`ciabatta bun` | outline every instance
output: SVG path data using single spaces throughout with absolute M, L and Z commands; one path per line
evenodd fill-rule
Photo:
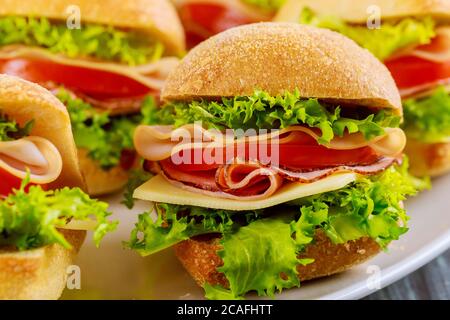
M 109 25 L 114 27 L 138 31 L 161 40 L 166 46 L 170 54 L 182 54 L 185 49 L 185 41 L 183 28 L 173 5 L 169 0 L 129 0 L 123 1 L 111 0 L 5 0 L 1 2 L 0 11 L 0 16 L 20 16 L 43 17 L 64 22 L 67 21 L 71 14 L 70 8 L 77 7 L 80 9 L 81 17 L 81 22 Z
M 74 263 L 74 259 L 80 248 L 85 238 L 86 232 L 82 231 L 60 230 L 67 241 L 71 243 L 73 249 L 69 250 L 57 244 L 51 245 L 36 249 L 24 251 L 10 250 L 4 248 L 0 248 L 0 300 L 10 299 L 17 300 L 54 300 L 60 297 L 66 285 L 68 267 Z
M 307 7 L 317 14 L 336 17 L 352 23 L 365 24 L 373 15 L 378 9 L 383 19 L 391 19 L 409 17 L 414 17 L 419 18 L 425 16 L 431 16 L 437 20 L 446 21 L 450 21 L 450 0 L 444 0 L 360 0 L 356 1 L 352 0 L 341 0 L 337 1 L 321 0 L 288 0 L 279 11 L 274 20 L 274 21 L 295 22 L 299 22 L 299 16 L 303 8 Z
M 410 164 L 410 170 L 412 174 L 421 177 L 425 176 L 436 177 L 450 172 L 450 142 L 444 143 L 438 143 L 430 144 L 418 141 L 414 139 L 409 138 L 404 152 L 408 155 Z
M 207 40 L 192 50 L 169 76 L 162 93 L 162 100 L 181 100 L 185 101 L 202 98 L 213 99 L 243 95 L 251 95 L 255 89 L 264 90 L 274 95 L 298 89 L 302 97 L 313 97 L 341 104 L 392 109 L 400 115 L 402 111 L 400 97 L 394 81 L 386 67 L 367 51 L 361 48 L 353 41 L 337 33 L 327 30 L 291 23 L 259 23 L 231 29 Z
M 80 170 L 78 162 L 77 152 L 72 132 L 70 119 L 65 106 L 53 95 L 48 91 L 40 86 L 16 77 L 5 75 L 0 75 L 0 111 L 11 119 L 22 125 L 34 119 L 34 124 L 31 134 L 37 136 L 45 138 L 52 142 L 61 154 L 63 162 L 63 168 L 60 177 L 54 182 L 50 184 L 50 188 L 59 188 L 64 186 L 73 187 L 80 187 L 84 188 L 84 182 Z
M 376 242 L 368 238 L 364 238 L 344 244 L 334 245 L 323 232 L 316 232 L 315 243 L 307 246 L 306 251 L 299 256 L 301 258 L 314 258 L 315 262 L 306 266 L 297 266 L 298 276 L 301 281 L 323 277 L 342 272 L 354 266 L 362 263 L 380 252 L 380 247 Z M 175 252 L 178 258 L 186 269 L 198 284 L 202 286 L 206 283 L 213 285 L 219 285 L 228 289 L 229 284 L 224 274 L 220 273 L 217 268 L 223 265 L 222 259 L 217 255 L 217 251 L 221 249 L 219 238 L 211 236 L 202 236 L 196 238 L 190 239 L 180 243 L 175 246 Z

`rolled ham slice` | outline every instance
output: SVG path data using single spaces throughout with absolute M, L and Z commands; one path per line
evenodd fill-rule
M 14 176 L 21 179 L 25 178 L 29 169 L 30 174 L 30 182 L 37 184 L 47 184 L 56 180 L 60 175 L 63 165 L 61 156 L 57 148 L 49 141 L 43 138 L 34 136 L 30 136 L 18 140 L 10 141 L 0 141 L 0 168 Z
M 356 173 L 362 175 L 371 175 L 378 174 L 394 164 L 402 162 L 400 158 L 385 157 L 370 165 L 350 166 L 341 166 L 330 168 L 305 171 L 294 171 L 277 167 L 265 166 L 255 161 L 247 162 L 236 159 L 233 163 L 219 166 L 218 168 L 204 171 L 189 172 L 185 172 L 179 169 L 168 160 L 160 162 L 160 171 L 167 180 L 179 187 L 190 191 L 223 198 L 246 200 L 259 200 L 268 198 L 277 192 L 285 183 L 311 183 L 335 174 L 350 172 Z

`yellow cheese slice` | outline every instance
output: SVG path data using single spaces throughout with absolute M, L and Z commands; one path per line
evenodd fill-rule
M 336 190 L 343 188 L 357 179 L 357 174 L 353 173 L 342 173 L 333 175 L 315 182 L 306 184 L 293 182 L 284 186 L 269 198 L 253 201 L 228 199 L 210 196 L 185 190 L 175 186 L 168 181 L 161 175 L 157 175 L 135 190 L 134 197 L 138 199 L 155 202 L 211 208 L 237 211 L 261 209 L 270 207 L 291 201 L 297 199 L 313 195 Z

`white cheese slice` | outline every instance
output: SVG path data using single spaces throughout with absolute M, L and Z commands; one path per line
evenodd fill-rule
M 195 206 L 208 208 L 238 211 L 261 209 L 271 207 L 297 199 L 313 195 L 336 190 L 343 188 L 357 179 L 357 174 L 353 173 L 342 173 L 333 175 L 313 183 L 309 183 L 305 184 L 296 182 L 292 182 L 283 186 L 275 194 L 268 198 L 254 201 L 227 199 L 210 196 L 185 190 L 175 186 L 168 181 L 161 175 L 157 175 L 135 190 L 134 197 L 141 200 L 164 203 Z

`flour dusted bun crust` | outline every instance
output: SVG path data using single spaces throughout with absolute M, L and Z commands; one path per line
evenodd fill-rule
M 228 30 L 202 43 L 191 52 L 170 75 L 162 94 L 162 100 L 187 100 L 251 95 L 255 89 L 261 89 L 273 95 L 298 89 L 303 97 L 314 97 L 333 102 L 373 108 L 390 108 L 401 114 L 401 100 L 394 81 L 386 67 L 367 51 L 362 49 L 351 40 L 335 32 L 291 23 L 258 23 Z

